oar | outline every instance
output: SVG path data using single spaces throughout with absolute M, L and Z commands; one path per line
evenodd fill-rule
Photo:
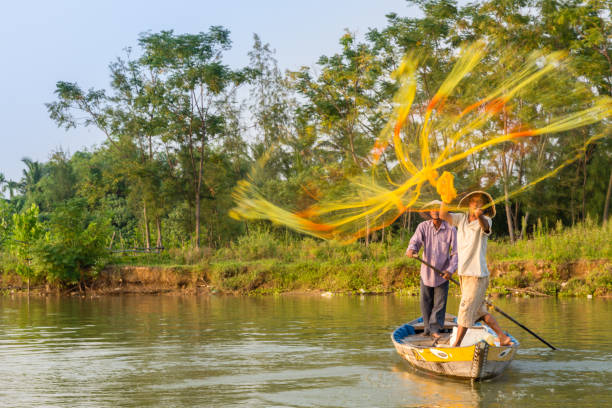
M 557 349 L 539 336 L 531 330 L 504 312 L 487 299 L 484 301 L 497 312 L 501 314 L 505 317 L 510 320 L 545 344 L 553 350 Z M 445 273 L 436 268 L 419 257 L 414 257 L 425 265 L 432 269 L 442 277 Z M 452 278 L 448 279 L 458 286 L 460 286 L 459 282 Z

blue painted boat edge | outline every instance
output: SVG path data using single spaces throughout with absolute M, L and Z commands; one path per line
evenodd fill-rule
M 404 343 L 400 340 L 407 336 L 416 334 L 416 330 L 414 328 L 413 324 L 420 323 L 424 322 L 422 316 L 421 316 L 399 327 L 393 331 L 391 337 L 394 342 L 402 344 Z
M 410 335 L 412 335 L 416 334 L 416 332 L 413 326 L 409 324 L 405 324 L 395 329 L 392 335 L 392 339 L 396 342 L 401 344 L 402 343 L 402 339 Z

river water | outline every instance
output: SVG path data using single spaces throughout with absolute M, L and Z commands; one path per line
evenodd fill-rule
M 522 343 L 518 355 L 502 376 L 480 383 L 451 380 L 422 374 L 403 362 L 394 349 L 389 336 L 394 328 L 420 314 L 417 297 L 375 296 L 307 296 L 233 297 L 129 296 L 76 299 L 0 297 L 0 407 L 52 406 L 72 407 L 161 406 L 350 407 L 593 407 L 612 406 L 612 299 L 499 299 L 495 304 L 560 349 L 552 352 L 537 340 L 499 315 L 498 321 Z M 459 298 L 450 298 L 448 312 L 456 312 Z

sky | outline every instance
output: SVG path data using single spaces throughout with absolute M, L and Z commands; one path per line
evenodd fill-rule
M 4 2 L 0 20 L 0 50 L 2 57 L 0 65 L 0 141 L 0 171 L 8 179 L 18 181 L 21 177 L 24 157 L 43 162 L 48 160 L 52 152 L 61 149 L 71 154 L 78 150 L 91 149 L 104 140 L 102 133 L 94 128 L 60 129 L 49 117 L 45 104 L 55 100 L 54 90 L 57 81 L 77 82 L 82 88 L 109 88 L 109 63 L 120 57 L 127 46 L 137 49 L 138 34 L 172 29 L 176 34 L 206 32 L 212 25 L 221 25 L 231 31 L 232 48 L 226 55 L 225 63 L 237 68 L 248 64 L 248 53 L 252 46 L 254 33 L 271 46 L 281 69 L 296 69 L 302 66 L 314 67 L 319 56 L 332 54 L 341 50 L 338 41 L 347 28 L 362 38 L 369 28 L 383 28 L 387 23 L 386 14 L 394 12 L 401 16 L 418 16 L 420 12 L 404 0 L 312 0 L 308 1 L 278 0 L 189 1 L 185 0 L 55 0 L 23 0 Z

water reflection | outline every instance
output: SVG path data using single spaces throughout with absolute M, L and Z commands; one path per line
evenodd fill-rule
M 411 394 L 419 397 L 421 401 L 415 404 L 408 404 L 403 406 L 410 407 L 434 407 L 447 408 L 445 407 L 467 408 L 478 407 L 480 403 L 480 397 L 476 388 L 479 385 L 468 381 L 461 381 L 432 375 L 424 372 L 418 371 L 405 363 L 399 363 L 392 366 L 392 371 L 397 373 L 403 382 L 403 386 L 409 389 L 412 389 Z
M 407 297 L 263 297 L 247 298 L 225 297 L 124 296 L 90 299 L 1 297 L 0 306 L 0 406 L 289 406 L 406 407 L 543 406 L 601 406 L 612 399 L 612 326 L 612 301 L 604 299 L 500 299 L 497 305 L 561 349 L 555 353 L 501 317 L 499 321 L 521 341 L 521 348 L 515 360 L 500 378 L 473 384 L 420 373 L 401 360 L 392 347 L 389 337 L 392 329 L 419 314 L 418 298 Z M 450 298 L 449 311 L 456 310 L 458 298 Z

